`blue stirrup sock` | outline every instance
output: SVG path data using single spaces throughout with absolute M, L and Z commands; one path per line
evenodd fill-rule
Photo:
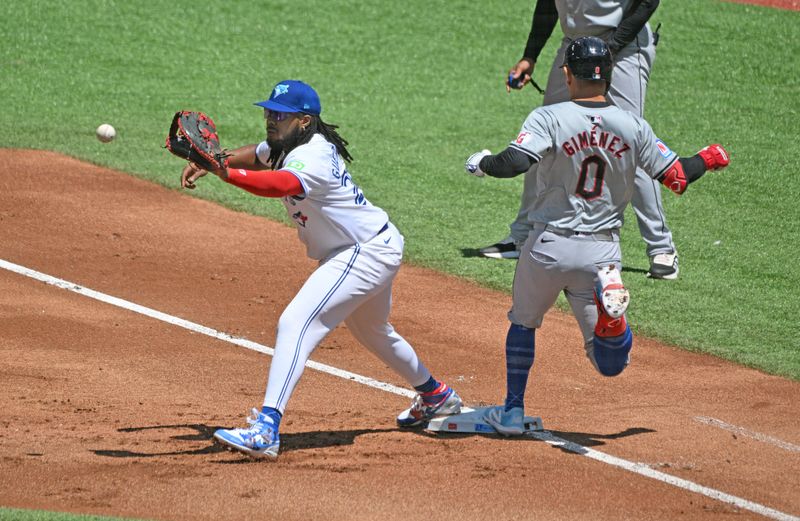
M 534 361 L 535 351 L 535 329 L 528 328 L 512 323 L 507 333 L 506 346 L 507 393 L 505 404 L 506 411 L 516 407 L 524 407 L 524 397 L 529 374 Z
M 613 336 L 600 336 L 596 333 L 593 339 L 594 351 L 594 357 L 599 371 L 602 375 L 611 377 L 619 375 L 629 363 L 629 356 L 633 342 L 633 338 L 631 328 L 626 324 L 621 334 Z
M 260 412 L 271 419 L 275 427 L 276 431 L 279 427 L 282 415 L 277 409 L 271 407 L 263 406 Z
M 431 376 L 424 384 L 413 387 L 416 391 L 422 394 L 431 392 L 437 389 L 441 384 Z

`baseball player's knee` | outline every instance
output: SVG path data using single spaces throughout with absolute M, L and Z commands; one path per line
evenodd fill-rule
M 288 313 L 284 312 L 279 319 L 277 324 L 277 328 L 278 334 L 287 334 L 293 327 L 293 322 L 290 317 Z
M 603 337 L 595 336 L 591 341 L 591 347 L 587 342 L 587 355 L 590 359 L 595 367 L 602 375 L 610 377 L 619 375 L 629 363 L 629 357 L 633 342 L 633 337 L 630 328 L 626 327 L 625 332 L 621 335 L 614 337 Z
M 312 324 L 307 324 L 300 320 L 298 320 L 298 315 L 287 308 L 280 317 L 277 324 L 277 337 L 284 342 L 289 342 L 293 339 L 298 339 L 302 336 L 304 336 L 304 330 L 315 329 Z
M 531 330 L 535 330 L 541 326 L 543 319 L 543 315 L 535 315 L 527 310 L 521 309 L 521 306 L 512 307 L 512 309 L 508 312 L 507 317 L 513 326 Z

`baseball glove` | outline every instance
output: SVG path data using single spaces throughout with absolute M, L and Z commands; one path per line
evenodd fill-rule
M 194 163 L 204 170 L 214 171 L 226 168 L 229 154 L 221 148 L 215 125 L 211 118 L 202 112 L 180 111 L 174 115 L 165 146 L 172 154 Z

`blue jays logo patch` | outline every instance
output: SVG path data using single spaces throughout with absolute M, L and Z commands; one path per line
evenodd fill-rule
M 287 93 L 289 89 L 289 85 L 284 84 L 280 84 L 275 87 L 274 92 L 274 97 L 276 97 Z

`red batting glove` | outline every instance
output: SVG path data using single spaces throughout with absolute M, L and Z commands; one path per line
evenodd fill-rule
M 718 170 L 727 167 L 731 161 L 728 153 L 720 144 L 714 144 L 706 147 L 697 153 L 703 160 L 707 170 Z

